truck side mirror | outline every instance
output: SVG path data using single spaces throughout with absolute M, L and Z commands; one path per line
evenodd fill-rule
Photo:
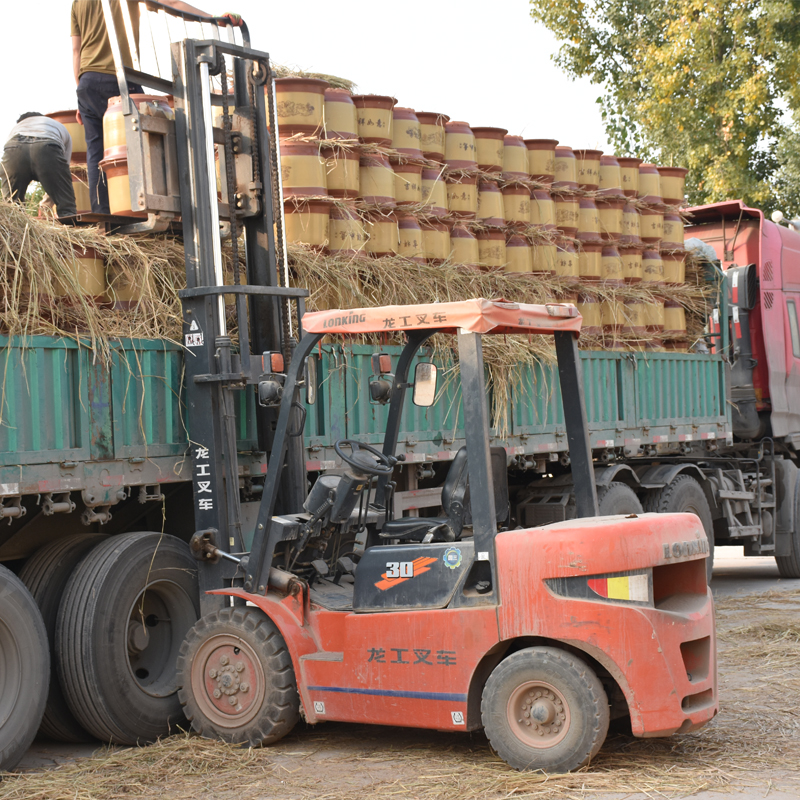
M 317 363 L 314 355 L 310 355 L 306 358 L 305 365 L 305 376 L 304 376 L 306 391 L 306 404 L 313 405 L 316 403 L 317 395 Z
M 437 367 L 433 364 L 429 362 L 421 362 L 416 365 L 415 371 L 413 397 L 413 403 L 420 407 L 430 407 L 434 402 L 436 394 L 437 382 Z

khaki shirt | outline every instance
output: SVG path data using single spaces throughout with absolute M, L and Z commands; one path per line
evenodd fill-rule
M 106 29 L 101 0 L 73 0 L 71 11 L 71 36 L 81 36 L 80 73 L 91 72 L 110 74 L 116 73 L 109 37 Z M 128 67 L 133 67 L 119 0 L 111 0 L 112 12 L 124 65 Z M 138 2 L 128 2 L 136 47 L 138 50 L 139 18 Z

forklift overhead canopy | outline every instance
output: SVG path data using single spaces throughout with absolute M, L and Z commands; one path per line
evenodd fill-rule
M 466 301 L 309 312 L 303 318 L 303 328 L 310 333 L 343 333 L 350 334 L 383 332 L 391 330 L 414 330 L 433 329 L 455 332 L 459 329 L 476 333 L 521 334 L 539 333 L 548 334 L 560 331 L 580 332 L 582 319 L 575 306 L 570 304 L 531 305 L 477 298 Z

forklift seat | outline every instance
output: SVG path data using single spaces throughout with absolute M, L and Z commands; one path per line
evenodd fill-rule
M 442 507 L 446 517 L 404 517 L 385 521 L 379 538 L 407 541 L 422 541 L 428 533 L 432 533 L 434 542 L 453 541 L 460 538 L 464 526 L 472 524 L 467 452 L 466 447 L 461 446 L 451 464 L 442 489 Z M 501 523 L 509 518 L 509 501 L 506 450 L 502 447 L 490 447 L 492 479 L 495 499 L 496 521 Z

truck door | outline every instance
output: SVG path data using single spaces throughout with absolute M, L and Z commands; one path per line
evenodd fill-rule
M 784 409 L 776 409 L 773 399 L 772 427 L 774 435 L 786 435 L 800 432 L 800 234 L 790 228 L 778 227 L 781 241 L 780 279 L 780 287 L 783 291 L 776 292 L 772 302 L 777 311 L 774 328 L 765 326 L 765 338 L 767 342 L 774 336 L 775 344 L 770 350 L 770 385 L 777 379 L 782 381 L 785 404 Z M 772 358 L 774 353 L 777 359 L 773 368 Z M 766 295 L 763 299 L 766 305 Z

